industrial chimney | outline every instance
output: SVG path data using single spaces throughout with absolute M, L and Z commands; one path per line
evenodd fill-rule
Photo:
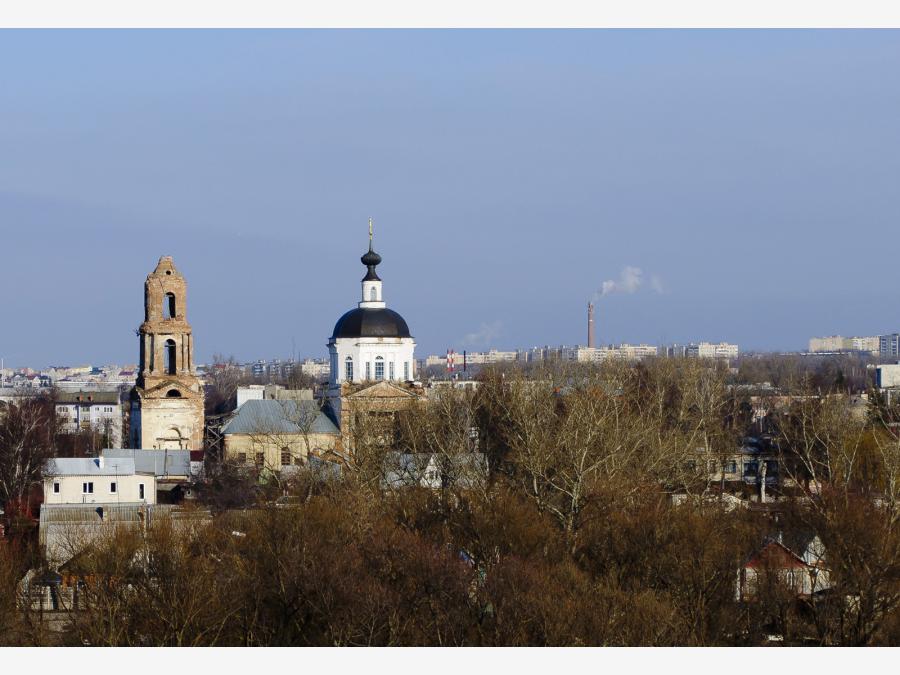
M 594 315 L 594 307 L 593 303 L 589 302 L 588 307 L 588 329 L 587 344 L 588 348 L 594 348 L 595 346 Z

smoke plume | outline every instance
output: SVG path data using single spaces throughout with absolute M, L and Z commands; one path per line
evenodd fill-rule
M 607 280 L 602 283 L 600 290 L 595 293 L 594 301 L 601 297 L 613 294 L 632 294 L 639 290 L 644 284 L 644 274 L 642 268 L 631 266 L 624 267 L 618 280 Z M 651 274 L 649 287 L 656 293 L 663 293 L 664 291 L 662 283 L 658 276 Z

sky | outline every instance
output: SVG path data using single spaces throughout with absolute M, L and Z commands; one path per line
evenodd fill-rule
M 734 341 L 744 350 L 800 350 L 817 335 L 873 335 L 900 330 L 896 262 L 900 236 L 900 31 L 658 30 L 496 30 L 50 31 L 0 31 L 0 355 L 7 366 L 136 362 L 144 280 L 161 255 L 171 255 L 188 282 L 187 310 L 200 363 L 218 353 L 246 360 L 324 356 L 335 320 L 358 303 L 369 217 L 373 217 L 386 303 L 405 317 L 417 342 L 417 354 L 586 343 L 586 302 L 594 299 L 599 343 Z

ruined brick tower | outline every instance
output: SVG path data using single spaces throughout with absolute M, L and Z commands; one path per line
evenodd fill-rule
M 139 329 L 140 349 L 139 375 L 131 397 L 131 444 L 133 448 L 152 449 L 202 449 L 204 418 L 204 394 L 195 372 L 192 329 L 186 318 L 186 281 L 176 268 L 170 256 L 163 256 L 145 282 L 145 318 Z

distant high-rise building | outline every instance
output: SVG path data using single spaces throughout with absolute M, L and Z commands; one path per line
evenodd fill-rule
M 692 358 L 736 358 L 739 354 L 739 350 L 738 345 L 723 342 L 716 343 L 701 342 L 697 344 L 691 343 L 685 347 L 685 356 Z
M 850 350 L 854 351 L 876 353 L 880 351 L 880 336 L 873 336 L 871 337 L 853 337 L 849 338 L 849 346 Z
M 895 333 L 891 334 L 883 335 L 879 337 L 879 354 L 883 357 L 896 357 L 900 356 L 900 333 Z
M 848 338 L 837 336 L 819 337 L 814 337 L 809 340 L 809 351 L 812 353 L 824 353 L 850 351 L 855 351 L 877 353 L 880 351 L 880 336 L 864 337 L 857 336 Z
M 844 351 L 845 338 L 841 336 L 829 336 L 827 337 L 814 337 L 809 340 L 809 351 L 813 353 Z

